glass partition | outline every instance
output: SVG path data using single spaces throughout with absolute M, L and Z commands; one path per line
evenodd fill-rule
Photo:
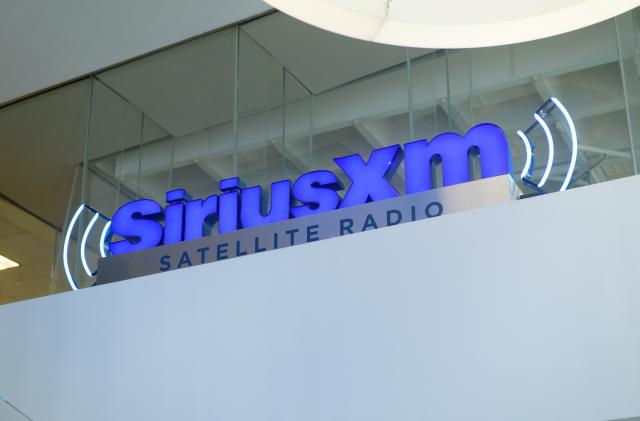
M 84 143 L 90 99 L 89 79 L 79 81 L 7 106 L 0 109 L 0 189 L 2 199 L 0 209 L 0 254 L 16 262 L 20 266 L 0 271 L 0 304 L 68 290 L 64 276 L 58 251 L 62 249 L 64 232 L 72 210 L 71 198 L 76 197 L 80 190 Z
M 640 159 L 640 38 L 640 10 L 636 9 L 614 19 L 616 35 L 616 42 L 618 49 L 619 69 L 621 76 L 621 88 L 618 92 L 622 94 L 623 104 L 624 114 L 627 121 L 627 128 L 629 136 L 630 152 L 633 168 L 637 174 L 640 169 L 638 159 Z M 612 168 L 610 172 L 616 172 Z M 622 148 L 627 148 L 625 144 Z
M 291 164 L 287 159 L 284 127 L 286 120 L 286 96 L 287 74 L 285 69 L 259 44 L 244 29 L 238 29 L 237 86 L 237 117 L 236 150 L 237 158 L 229 160 L 234 164 L 232 174 L 239 177 L 247 186 L 260 185 L 267 188 L 272 182 L 282 179 Z

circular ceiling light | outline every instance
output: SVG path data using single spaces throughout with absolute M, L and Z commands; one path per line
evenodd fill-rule
M 268 4 L 297 19 L 329 31 L 355 38 L 387 44 L 424 48 L 463 48 L 482 47 L 511 44 L 543 38 L 576 30 L 609 19 L 632 9 L 640 4 L 640 0 L 533 0 L 529 1 L 507 0 L 444 0 L 440 1 L 428 0 L 263 0 Z

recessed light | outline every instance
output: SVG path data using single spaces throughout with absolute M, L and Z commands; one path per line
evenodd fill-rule
M 609 19 L 635 8 L 640 4 L 640 0 L 557 0 L 509 2 L 502 0 L 473 1 L 469 0 L 451 0 L 444 2 L 412 0 L 264 0 L 269 5 L 299 20 L 326 30 L 355 38 L 387 44 L 423 48 L 470 48 L 512 44 L 539 39 L 572 31 Z
M 12 268 L 20 266 L 18 263 L 1 255 L 0 256 L 0 270 L 3 270 Z

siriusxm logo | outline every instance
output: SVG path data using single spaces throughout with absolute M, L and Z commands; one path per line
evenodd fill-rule
M 87 276 L 93 277 L 97 274 L 89 266 L 86 254 L 86 246 L 90 232 L 101 218 L 106 222 L 101 233 L 98 248 L 100 257 L 123 254 L 200 238 L 212 234 L 217 223 L 217 232 L 221 234 L 272 223 L 393 198 L 401 195 L 389 181 L 404 158 L 405 194 L 412 194 L 432 189 L 432 163 L 436 159 L 441 161 L 443 187 L 470 181 L 469 156 L 471 152 L 480 153 L 482 179 L 510 173 L 510 154 L 508 141 L 502 129 L 489 123 L 475 126 L 464 136 L 453 133 L 444 133 L 429 141 L 423 140 L 378 149 L 372 151 L 367 161 L 357 154 L 333 159 L 351 182 L 348 190 L 341 196 L 344 187 L 336 175 L 328 170 L 314 171 L 303 175 L 294 182 L 283 180 L 271 184 L 270 210 L 263 209 L 265 193 L 260 186 L 243 187 L 238 177 L 222 180 L 219 185 L 220 193 L 205 198 L 191 199 L 183 188 L 166 192 L 166 208 L 151 199 L 136 200 L 123 205 L 111 219 L 86 204 L 81 205 L 74 214 L 67 229 L 63 250 L 63 264 L 67 278 L 73 290 L 78 288 L 69 268 L 69 249 L 72 232 L 83 212 L 90 212 L 92 216 L 82 235 L 78 246 L 80 261 Z M 427 218 L 432 212 L 427 208 Z M 114 236 L 123 238 L 115 241 Z
M 151 199 L 137 200 L 124 205 L 114 214 L 110 227 L 112 233 L 124 239 L 110 242 L 109 251 L 114 255 L 134 252 L 148 248 L 196 239 L 211 234 L 216 224 L 218 233 L 223 233 L 334 210 L 397 197 L 400 193 L 389 182 L 404 157 L 405 194 L 410 194 L 432 189 L 432 161 L 437 158 L 442 161 L 442 185 L 447 186 L 470 181 L 469 154 L 475 151 L 481 156 L 481 176 L 485 178 L 508 174 L 510 170 L 510 155 L 507 137 L 497 125 L 481 124 L 473 128 L 464 136 L 452 133 L 441 134 L 430 141 L 421 140 L 405 144 L 403 148 L 396 145 L 373 150 L 366 161 L 358 154 L 333 159 L 352 183 L 342 197 L 339 193 L 345 188 L 333 172 L 325 170 L 311 172 L 303 175 L 294 182 L 284 180 L 272 183 L 270 194 L 270 210 L 263 209 L 264 190 L 259 186 L 243 188 L 238 178 L 222 180 L 219 187 L 221 193 L 198 199 L 190 199 L 183 189 L 166 192 L 166 208 Z
M 424 203 L 421 195 L 433 188 L 432 167 L 434 160 L 441 161 L 442 185 L 446 187 L 470 181 L 469 158 L 471 153 L 480 155 L 481 178 L 510 174 L 510 153 L 507 138 L 498 126 L 488 123 L 475 126 L 464 135 L 445 133 L 437 136 L 430 141 L 422 140 L 373 150 L 366 161 L 358 154 L 333 159 L 351 182 L 346 190 L 336 175 L 328 170 L 308 172 L 294 182 L 283 180 L 271 184 L 269 209 L 265 209 L 266 194 L 260 186 L 244 187 L 237 177 L 219 181 L 220 193 L 194 200 L 182 189 L 166 192 L 166 207 L 152 200 L 142 199 L 125 204 L 113 215 L 113 220 L 86 204 L 79 206 L 67 227 L 63 249 L 63 262 L 66 276 L 72 289 L 78 288 L 69 266 L 69 249 L 72 231 L 83 213 L 89 212 L 92 216 L 78 241 L 78 257 L 87 276 L 96 277 L 87 261 L 86 250 L 89 233 L 104 220 L 98 246 L 100 257 L 125 254 L 209 236 L 215 231 L 219 232 L 216 257 L 227 258 L 228 234 L 240 229 L 260 227 L 277 229 L 280 224 L 266 225 L 277 222 L 289 224 L 290 228 L 279 235 L 290 236 L 288 245 L 298 244 L 294 239 L 295 232 L 306 230 L 306 242 L 379 227 L 371 212 L 382 212 L 379 216 L 389 226 L 444 214 L 443 207 L 437 200 Z M 555 98 L 550 98 L 533 114 L 534 122 L 527 130 L 517 132 L 525 147 L 526 159 L 520 178 L 524 184 L 541 193 L 547 193 L 542 188 L 549 178 L 554 160 L 554 141 L 552 133 L 545 119 L 556 109 L 564 116 L 570 134 L 571 160 L 559 191 L 567 189 L 571 183 L 578 152 L 578 141 L 574 122 L 564 105 Z M 389 201 L 389 209 L 383 212 L 374 206 L 353 213 L 348 209 L 362 204 L 396 198 L 401 195 L 389 181 L 404 159 L 404 198 Z M 548 155 L 540 181 L 534 181 L 536 147 L 528 135 L 537 127 L 545 133 Z M 322 214 L 332 210 L 340 225 L 321 228 L 329 230 L 319 235 L 316 231 L 319 227 L 312 222 L 305 228 L 293 222 L 298 218 L 311 215 L 321 215 L 307 220 L 323 218 Z M 353 221 L 347 214 L 365 214 L 361 227 L 356 229 Z M 170 256 L 164 255 L 160 260 L 160 271 L 171 269 Z M 267 250 L 260 241 L 268 238 L 254 237 L 254 252 Z M 272 249 L 282 246 L 275 231 L 269 243 Z M 248 254 L 240 248 L 240 241 L 235 239 L 235 257 Z M 202 254 L 201 263 L 205 263 L 205 247 L 196 250 Z M 180 259 L 190 265 L 188 256 L 183 254 Z

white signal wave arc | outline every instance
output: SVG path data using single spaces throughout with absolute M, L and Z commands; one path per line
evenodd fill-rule
M 548 155 L 547 164 L 543 176 L 538 185 L 541 189 L 546 183 L 551 171 L 554 157 L 554 144 L 553 137 L 549 128 L 545 121 L 536 113 L 534 117 L 543 129 L 547 138 L 548 146 Z
M 558 108 L 563 115 L 568 125 L 571 139 L 571 157 L 568 169 L 559 191 L 565 191 L 571 183 L 577 162 L 578 149 L 578 140 L 576 128 L 573 120 L 570 114 L 562 102 L 555 97 L 551 97 L 545 103 L 541 109 L 545 107 L 549 102 L 555 104 L 547 113 L 553 110 L 553 108 Z M 547 139 L 549 153 L 545 170 L 543 175 L 537 186 L 540 188 L 547 182 L 553 165 L 554 157 L 554 140 L 549 126 L 541 115 L 540 110 L 533 114 L 535 119 L 544 132 Z M 525 132 L 518 130 L 517 134 L 524 143 L 526 150 L 526 161 L 523 169 L 520 178 L 528 182 L 530 182 L 533 161 L 535 157 L 534 148 L 533 144 Z M 532 127 L 527 130 L 531 130 Z
M 570 164 L 567 174 L 563 183 L 559 191 L 563 191 L 567 189 L 570 182 L 574 173 L 577 159 L 578 147 L 578 142 L 576 130 L 575 125 L 568 111 L 562 103 L 556 98 L 552 97 L 551 99 L 564 116 L 569 126 L 572 144 L 572 152 Z
M 532 160 L 532 150 L 531 143 L 529 139 L 525 133 L 519 130 L 518 129 L 517 133 L 519 137 L 523 140 L 525 147 L 527 156 L 526 157 L 526 162 L 521 174 L 521 179 L 525 178 L 528 173 L 529 172 Z
M 90 269 L 86 257 L 86 243 L 90 232 L 99 217 L 99 213 L 96 213 L 89 223 L 87 227 L 84 232 L 81 242 L 80 246 L 81 262 L 86 274 L 90 277 L 94 276 L 94 273 Z
M 64 242 L 63 249 L 63 264 L 66 276 L 69 283 L 71 287 L 74 291 L 78 290 L 76 283 L 72 276 L 69 268 L 68 255 L 68 250 L 72 231 L 80 215 L 85 207 L 82 203 L 78 208 L 74 214 L 68 227 Z
M 107 251 L 105 246 L 107 237 L 111 226 L 111 221 L 108 221 L 103 229 L 103 230 L 100 237 L 100 243 L 99 248 L 100 254 L 102 258 L 107 257 Z
M 72 290 L 78 290 L 77 284 L 71 272 L 69 262 L 69 248 L 72 232 L 82 212 L 85 208 L 94 213 L 94 215 L 87 226 L 83 233 L 80 244 L 80 257 L 83 268 L 85 272 L 89 277 L 93 277 L 96 273 L 91 271 L 88 264 L 86 256 L 86 245 L 90 232 L 100 216 L 108 220 L 101 234 L 100 239 L 99 249 L 101 257 L 106 257 L 105 244 L 109 229 L 111 225 L 111 221 L 106 217 L 93 209 L 86 204 L 83 204 L 78 207 L 71 220 L 66 232 L 63 247 L 63 264 L 66 277 Z

